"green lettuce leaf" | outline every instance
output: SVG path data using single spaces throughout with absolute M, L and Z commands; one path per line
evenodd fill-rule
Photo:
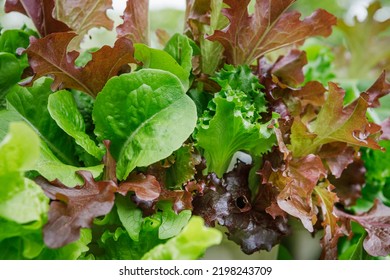
M 103 164 L 87 167 L 79 167 L 71 165 L 65 164 L 58 159 L 48 147 L 45 143 L 41 142 L 40 149 L 40 155 L 39 159 L 36 163 L 32 169 L 38 172 L 48 180 L 52 181 L 56 179 L 60 180 L 64 185 L 70 186 L 74 186 L 82 184 L 83 180 L 76 172 L 82 170 L 88 171 L 92 173 L 94 177 L 98 177 L 103 171 Z
M 143 68 L 147 68 L 164 70 L 169 72 L 173 74 L 180 80 L 185 92 L 189 87 L 189 80 L 190 72 L 187 70 L 189 66 L 187 62 L 183 61 L 185 66 L 181 66 L 177 61 L 178 57 L 173 57 L 165 51 L 151 48 L 143 44 L 134 44 L 135 50 L 134 57 L 139 61 L 143 63 Z M 192 52 L 192 48 L 188 45 L 185 46 L 190 49 L 184 49 L 185 52 Z
M 51 79 L 44 78 L 35 82 L 33 87 L 24 87 L 16 86 L 11 89 L 7 97 L 8 102 L 15 108 L 26 122 L 37 132 L 41 139 L 53 152 L 62 162 L 72 165 L 77 165 L 78 162 L 74 156 L 74 144 L 73 139 L 64 132 L 62 130 L 51 117 L 47 108 L 49 95 L 52 93 L 50 87 L 52 83 Z
M 39 138 L 27 124 L 20 122 L 10 124 L 9 132 L 0 144 L 0 217 L 12 221 L 22 224 L 41 220 L 43 214 L 47 212 L 48 208 L 48 199 L 44 194 L 39 186 L 37 186 L 34 182 L 24 178 L 23 172 L 29 170 L 37 160 L 39 156 Z
M 23 70 L 18 59 L 12 54 L 4 52 L 0 52 L 0 109 L 5 107 L 5 98 L 9 88 L 19 81 Z
M 190 220 L 186 227 L 175 237 L 169 240 L 164 244 L 156 246 L 142 257 L 143 260 L 179 260 L 197 259 L 202 256 L 207 248 L 214 245 L 218 245 L 222 239 L 222 233 L 215 229 L 205 227 L 203 219 L 194 215 Z
M 52 118 L 56 121 L 57 125 L 63 129 L 67 134 L 75 139 L 76 143 L 86 150 L 90 155 L 92 155 L 98 159 L 101 160 L 104 154 L 104 150 L 99 148 L 91 138 L 86 134 L 86 130 L 85 123 L 83 117 L 77 108 L 77 105 L 73 96 L 69 91 L 64 90 L 53 93 L 49 96 L 48 103 L 48 110 Z
M 97 97 L 93 111 L 93 118 L 96 126 L 95 131 L 99 141 L 111 140 L 111 153 L 117 161 L 117 177 L 121 180 L 127 177 L 130 172 L 137 166 L 147 166 L 170 155 L 173 151 L 177 150 L 193 131 L 197 117 L 195 104 L 184 92 L 179 80 L 173 75 L 165 71 L 150 69 L 144 69 L 137 72 L 122 75 L 111 79 Z
M 191 46 L 190 40 L 186 36 L 176 33 L 169 40 L 163 50 L 173 57 L 182 68 L 189 73 L 191 72 L 192 68 L 192 62 L 193 50 Z
M 253 75 L 248 66 L 240 66 L 236 68 L 230 65 L 226 65 L 222 71 L 216 75 L 216 80 L 222 88 L 210 102 L 208 108 L 200 119 L 195 136 L 198 146 L 204 149 L 204 155 L 208 164 L 209 172 L 214 172 L 220 177 L 225 173 L 229 165 L 234 154 L 238 151 L 245 151 L 255 156 L 258 156 L 268 151 L 276 142 L 273 128 L 270 128 L 270 123 L 275 121 L 271 119 L 268 123 L 261 123 L 261 113 L 266 112 L 266 102 L 263 93 L 259 91 L 262 87 L 259 83 L 257 78 Z M 278 116 L 274 115 L 271 117 L 274 119 Z

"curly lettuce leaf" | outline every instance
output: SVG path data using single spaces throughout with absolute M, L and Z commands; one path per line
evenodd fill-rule
M 224 70 L 217 74 L 216 80 L 223 89 L 210 101 L 208 108 L 204 113 L 200 120 L 195 136 L 198 146 L 204 150 L 204 155 L 207 161 L 209 172 L 214 172 L 220 177 L 225 173 L 229 165 L 233 155 L 238 151 L 245 151 L 255 156 L 259 156 L 267 151 L 275 144 L 276 140 L 273 130 L 270 125 L 273 121 L 273 119 L 266 123 L 259 122 L 261 118 L 260 114 L 266 111 L 266 102 L 257 78 L 251 73 L 249 67 L 242 66 L 235 68 L 231 66 L 225 66 Z M 275 114 L 272 118 L 276 118 Z

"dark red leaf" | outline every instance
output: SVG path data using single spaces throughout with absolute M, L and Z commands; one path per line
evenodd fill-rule
M 319 180 L 326 176 L 326 171 L 319 157 L 314 155 L 309 155 L 299 159 L 293 159 L 287 162 L 286 166 L 280 169 L 274 170 L 269 162 L 266 162 L 261 172 L 263 176 L 263 183 L 269 183 L 276 187 L 280 193 L 277 198 L 277 202 L 280 208 L 289 214 L 300 219 L 302 222 L 305 228 L 311 232 L 314 230 L 313 226 L 317 220 L 317 209 L 312 200 L 312 193 Z
M 87 63 L 83 68 L 75 66 L 75 61 L 79 55 L 77 51 L 67 52 L 67 47 L 70 42 L 77 34 L 69 32 L 67 33 L 59 33 L 51 34 L 41 39 L 31 38 L 30 46 L 26 51 L 28 55 L 30 64 L 35 74 L 29 84 L 41 77 L 46 75 L 50 75 L 54 77 L 54 81 L 52 85 L 53 90 L 65 88 L 70 88 L 80 90 L 94 97 L 98 94 L 109 79 L 121 72 L 123 66 L 136 62 L 133 56 L 134 52 L 133 44 L 129 39 L 122 37 L 116 41 L 114 47 L 104 46 L 100 49 L 92 54 L 92 60 Z
M 361 160 L 355 159 L 352 163 L 348 165 L 339 178 L 332 176 L 333 175 L 328 176 L 329 181 L 335 186 L 335 191 L 340 199 L 340 202 L 347 207 L 355 205 L 357 199 L 361 197 L 361 191 L 365 183 L 365 179 L 366 171 L 364 164 Z
M 375 108 L 380 106 L 379 98 L 380 98 L 390 93 L 390 84 L 386 80 L 386 75 L 385 71 L 383 71 L 379 78 L 375 81 L 375 82 L 366 92 L 368 96 L 367 103 L 368 101 L 369 107 Z
M 79 49 L 80 42 L 81 42 L 90 29 L 103 27 L 109 30 L 112 30 L 114 23 L 107 15 L 107 10 L 112 8 L 112 0 L 97 0 L 91 1 L 80 0 L 76 1 L 56 1 L 55 14 L 56 12 L 55 18 L 68 25 L 72 30 L 79 35 L 72 42 L 70 49 Z
M 123 17 L 124 22 L 116 28 L 118 36 L 125 36 L 135 43 L 140 43 L 149 44 L 149 36 L 148 32 L 149 28 L 148 25 L 149 23 L 148 18 L 149 4 L 149 0 L 127 0 L 127 4 L 124 13 Z
M 339 142 L 335 142 L 327 144 L 322 146 L 318 154 L 321 159 L 325 162 L 328 168 L 334 176 L 335 178 L 339 178 L 349 164 L 351 164 L 354 160 L 356 152 L 354 148 L 349 146 L 345 143 Z
M 316 11 L 310 16 L 301 21 L 299 13 L 295 11 L 287 12 L 287 9 L 296 1 L 292 0 L 257 0 L 255 4 L 255 11 L 253 15 L 249 15 L 247 7 L 251 0 L 238 1 L 234 0 L 223 0 L 230 7 L 223 10 L 223 14 L 229 19 L 230 23 L 227 27 L 222 30 L 216 30 L 208 39 L 214 41 L 218 41 L 224 46 L 227 63 L 235 65 L 246 64 L 250 64 L 256 59 L 268 52 L 289 45 L 302 42 L 309 37 L 316 36 L 329 36 L 332 31 L 332 26 L 336 24 L 337 18 L 325 11 L 320 9 Z
M 103 158 L 104 170 L 103 176 L 103 180 L 107 181 L 110 180 L 116 183 L 117 183 L 116 170 L 116 162 L 114 158 L 112 156 L 109 150 L 111 142 L 108 140 L 104 140 L 103 143 L 104 144 L 106 148 L 106 152 Z
M 382 133 L 381 137 L 379 138 L 382 140 L 390 140 L 390 117 L 388 118 L 384 121 L 381 123 Z
M 14 11 L 19 12 L 31 18 L 39 34 L 43 37 L 49 34 L 57 32 L 63 32 L 71 30 L 66 24 L 58 20 L 53 17 L 53 11 L 55 4 L 55 0 L 7 0 L 5 4 L 5 12 L 10 12 Z
M 79 171 L 78 174 L 84 178 L 84 185 L 71 188 L 64 186 L 60 181 L 49 182 L 42 177 L 38 177 L 36 181 L 42 188 L 47 196 L 53 200 L 50 205 L 48 222 L 44 228 L 44 241 L 47 246 L 51 248 L 59 248 L 79 239 L 81 228 L 90 228 L 94 218 L 105 215 L 110 212 L 114 204 L 115 194 L 117 187 L 115 183 L 111 181 L 102 181 L 96 182 L 90 172 L 84 171 Z
M 252 203 L 250 191 L 248 187 L 248 176 L 251 166 L 239 162 L 233 171 L 226 173 L 222 179 L 217 178 L 214 174 L 209 175 L 207 185 L 203 193 L 195 197 L 193 203 L 194 207 L 193 214 L 202 216 L 205 220 L 206 224 L 213 226 L 217 223 L 228 228 L 228 238 L 240 245 L 243 251 L 248 254 L 264 249 L 269 250 L 275 245 L 280 242 L 281 238 L 288 233 L 287 221 L 283 216 L 273 217 L 265 211 L 264 206 L 269 206 L 271 202 L 267 203 L 259 199 Z
M 370 211 L 361 215 L 354 215 L 348 214 L 340 210 L 336 211 L 337 216 L 351 220 L 355 221 L 365 228 L 368 234 L 364 241 L 363 245 L 368 254 L 375 256 L 386 256 L 390 254 L 390 208 L 386 206 L 378 200 L 376 200 L 374 206 L 370 210 Z
M 150 175 L 145 175 L 141 173 L 139 174 L 131 174 L 127 180 L 121 183 L 120 183 L 118 192 L 125 196 L 129 191 L 133 191 L 138 198 L 138 199 L 146 201 L 152 201 L 156 199 L 160 196 L 161 190 L 159 183 L 154 176 Z
M 303 66 L 307 64 L 306 52 L 300 51 L 296 49 L 292 49 L 286 56 L 282 56 L 276 61 L 272 67 L 271 72 L 274 75 L 278 77 L 281 82 L 290 86 L 297 86 L 304 82 Z

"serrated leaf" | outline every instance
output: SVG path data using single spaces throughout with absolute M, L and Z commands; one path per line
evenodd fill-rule
M 390 208 L 386 206 L 378 200 L 376 200 L 374 206 L 366 213 L 359 215 L 354 215 L 348 214 L 340 210 L 336 211 L 336 215 L 340 217 L 355 221 L 361 225 L 366 231 L 368 235 L 364 240 L 363 244 L 364 248 L 370 255 L 375 256 L 386 256 L 390 254 Z
M 63 129 L 67 134 L 75 139 L 76 143 L 82 147 L 90 154 L 100 160 L 103 158 L 104 151 L 98 147 L 94 141 L 86 134 L 85 129 L 85 125 L 83 117 L 79 111 L 78 112 L 77 106 L 72 94 L 69 91 L 63 90 L 54 93 L 49 96 L 48 103 L 48 110 L 52 118 L 56 121 L 57 125 Z
M 319 180 L 326 176 L 326 170 L 323 165 L 321 159 L 317 156 L 312 154 L 302 158 L 289 160 L 285 166 L 278 170 L 279 169 L 274 170 L 269 162 L 266 162 L 263 168 L 262 173 L 264 177 L 263 180 L 266 183 L 270 183 L 278 189 L 280 193 L 277 198 L 277 202 L 280 208 L 291 215 L 300 219 L 307 230 L 311 232 L 314 230 L 313 226 L 317 220 L 317 210 L 312 199 L 312 193 Z
M 78 0 L 69 2 L 70 1 L 63 1 L 55 0 L 55 15 L 56 19 L 64 23 L 77 33 L 78 37 L 72 43 L 77 49 L 84 36 L 92 28 L 96 28 L 103 27 L 109 30 L 113 28 L 114 24 L 112 20 L 106 14 L 108 9 L 112 9 L 112 0 L 82 1 Z
M 372 137 L 380 131 L 381 127 L 368 121 L 366 117 L 366 113 L 369 106 L 368 102 L 369 98 L 366 93 L 361 94 L 357 100 L 347 106 L 343 107 L 343 99 L 346 92 L 334 83 L 329 83 L 329 94 L 327 99 L 320 111 L 315 121 L 311 126 L 310 131 L 299 119 L 295 119 L 292 127 L 291 144 L 287 146 L 292 152 L 295 157 L 301 157 L 316 152 L 322 145 L 333 142 L 343 142 L 351 145 L 362 146 L 380 150 L 380 147 Z
M 333 212 L 334 204 L 338 202 L 338 198 L 336 194 L 331 190 L 335 187 L 328 182 L 324 182 L 317 185 L 314 189 L 314 193 L 317 199 L 315 202 L 321 209 L 323 220 L 322 225 L 324 229 L 324 236 L 321 241 L 321 244 L 323 248 L 322 259 L 337 259 L 337 241 L 340 236 L 337 222 L 338 220 L 337 216 Z
M 125 179 L 136 166 L 147 166 L 170 155 L 173 151 L 177 150 L 190 135 L 195 127 L 197 117 L 195 105 L 189 97 L 184 94 L 180 81 L 173 75 L 165 71 L 149 69 L 144 69 L 137 72 L 122 75 L 109 81 L 96 100 L 93 112 L 94 121 L 96 125 L 95 132 L 99 140 L 111 140 L 111 153 L 117 161 L 117 175 L 120 180 Z
M 45 193 L 52 201 L 50 205 L 48 222 L 44 228 L 44 240 L 46 245 L 50 248 L 58 248 L 70 243 L 79 239 L 81 228 L 91 228 L 94 217 L 102 216 L 110 212 L 114 204 L 115 194 L 117 188 L 115 183 L 111 181 L 105 181 L 95 182 L 91 173 L 84 171 L 78 173 L 84 178 L 84 185 L 69 188 L 58 181 L 51 183 L 39 176 L 35 181 L 41 186 Z
M 225 173 L 235 152 L 240 151 L 247 151 L 254 155 L 260 155 L 266 152 L 275 144 L 276 140 L 273 133 L 273 129 L 268 127 L 269 124 L 251 123 L 245 119 L 243 117 L 239 107 L 234 101 L 230 101 L 221 97 L 217 97 L 213 99 L 216 106 L 216 111 L 215 115 L 210 121 L 208 126 L 201 126 L 198 130 L 196 136 L 199 146 L 204 149 L 209 171 L 214 172 L 220 177 Z
M 78 51 L 67 52 L 68 45 L 77 34 L 69 32 L 67 33 L 57 33 L 51 34 L 41 39 L 30 38 L 30 45 L 26 52 L 28 55 L 30 65 L 34 72 L 33 79 L 26 84 L 30 84 L 38 78 L 46 75 L 50 75 L 54 76 L 53 90 L 68 88 L 76 89 L 84 92 L 95 98 L 109 79 L 117 74 L 121 71 L 123 66 L 127 66 L 130 63 L 136 63 L 132 53 L 134 52 L 132 42 L 128 39 L 123 37 L 118 39 L 113 47 L 105 46 L 92 54 L 92 58 L 83 68 L 75 66 L 75 62 L 79 55 Z
M 124 22 L 116 28 L 118 36 L 125 36 L 131 39 L 134 43 L 138 43 L 149 44 L 149 22 L 148 18 L 149 4 L 149 0 L 127 0 L 127 2 L 123 17 Z
M 5 4 L 5 12 L 9 12 L 14 11 L 19 12 L 31 18 L 39 34 L 43 37 L 51 33 L 68 31 L 70 30 L 68 26 L 62 22 L 57 20 L 53 16 L 53 10 L 55 5 L 54 0 L 7 0 Z
M 263 0 L 257 0 L 255 4 L 255 11 L 253 15 L 248 14 L 248 7 L 250 0 L 241 1 L 229 0 L 223 0 L 230 8 L 223 9 L 222 13 L 229 19 L 230 23 L 227 27 L 221 30 L 216 30 L 213 35 L 207 37 L 210 40 L 220 42 L 224 47 L 224 53 L 228 63 L 235 65 L 246 64 L 250 64 L 256 59 L 268 52 L 282 47 L 296 43 L 301 43 L 309 37 L 321 35 L 325 37 L 330 35 L 332 31 L 332 26 L 336 24 L 336 17 L 321 9 L 317 10 L 310 16 L 301 21 L 299 13 L 295 11 L 287 12 L 288 9 L 295 0 L 279 0 L 275 1 Z

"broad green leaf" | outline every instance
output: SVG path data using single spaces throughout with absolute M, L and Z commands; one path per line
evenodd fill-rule
M 155 247 L 143 256 L 142 259 L 147 260 L 180 260 L 197 259 L 202 256 L 207 248 L 214 245 L 218 245 L 222 239 L 222 233 L 216 229 L 206 227 L 202 218 L 194 216 L 179 234 L 175 237 L 169 240 L 164 244 L 159 245 Z
M 160 202 L 158 207 L 162 210 L 161 218 L 162 218 L 160 227 L 159 228 L 159 239 L 167 239 L 175 236 L 180 233 L 183 228 L 188 222 L 191 217 L 191 210 L 186 210 L 182 211 L 178 214 L 175 213 L 172 208 L 172 202 Z
M 76 171 L 83 170 L 91 172 L 93 175 L 93 177 L 98 177 L 103 171 L 103 164 L 89 167 L 78 167 L 62 163 L 53 153 L 47 146 L 45 143 L 41 142 L 40 151 L 40 156 L 36 164 L 34 165 L 33 170 L 35 170 L 48 180 L 51 181 L 57 179 L 61 181 L 65 185 L 71 187 L 82 184 L 83 180 L 76 173 Z
M 363 233 L 356 244 L 354 244 L 348 248 L 345 252 L 340 255 L 338 259 L 341 260 L 362 260 L 363 258 L 363 242 L 367 235 L 366 233 Z
M 14 86 L 10 91 L 7 97 L 8 102 L 17 110 L 22 117 L 35 131 L 41 139 L 53 152 L 61 161 L 67 164 L 76 165 L 77 161 L 74 156 L 74 140 L 62 130 L 51 117 L 47 108 L 49 95 L 52 93 L 50 87 L 52 80 L 47 78 L 43 79 L 37 80 L 32 87 L 25 88 L 27 87 Z
M 117 196 L 115 202 L 119 218 L 123 226 L 126 230 L 130 237 L 134 241 L 139 241 L 139 235 L 142 228 L 143 219 L 142 216 L 142 212 L 130 199 L 121 196 Z
M 98 159 L 102 159 L 104 154 L 104 150 L 100 149 L 90 137 L 86 134 L 85 129 L 86 129 L 83 117 L 79 111 L 78 112 L 77 106 L 72 94 L 69 91 L 63 90 L 52 94 L 49 96 L 48 105 L 48 109 L 51 116 L 56 122 L 58 126 L 62 128 L 67 134 L 75 139 L 76 143 L 85 149 L 88 153 L 92 155 Z
M 40 221 L 42 217 L 48 210 L 48 199 L 44 194 L 40 187 L 33 182 L 23 177 L 23 172 L 32 168 L 39 157 L 39 138 L 31 128 L 26 124 L 22 122 L 10 123 L 9 132 L 0 144 L 0 217 L 12 221 L 19 223 L 26 223 L 34 221 Z
M 175 75 L 181 82 L 186 92 L 189 87 L 189 78 L 190 72 L 182 67 L 172 56 L 165 51 L 151 48 L 143 44 L 134 44 L 135 50 L 134 57 L 139 61 L 143 63 L 144 68 L 158 69 L 167 71 Z
M 173 75 L 165 71 L 150 69 L 144 69 L 137 72 L 122 75 L 111 79 L 97 97 L 93 111 L 93 118 L 96 126 L 95 131 L 99 141 L 111 140 L 111 153 L 117 161 L 117 177 L 121 180 L 127 177 L 130 172 L 137 166 L 147 166 L 169 156 L 173 151 L 177 150 L 193 131 L 197 117 L 195 104 L 184 92 L 179 80 Z
M 15 55 L 18 48 L 27 48 L 29 44 L 29 34 L 21 30 L 6 30 L 1 34 L 0 39 L 0 52 L 7 52 Z
M 43 215 L 47 213 L 49 204 L 49 199 L 44 194 L 41 188 L 31 180 L 21 178 L 21 180 L 15 176 L 12 178 L 2 175 L 0 179 L 1 188 L 0 193 L 0 216 L 8 220 L 14 221 L 21 224 L 41 220 Z M 2 200 L 5 196 L 6 200 Z M 12 197 L 8 198 L 9 194 Z
M 39 156 L 39 138 L 31 128 L 26 124 L 22 122 L 18 122 L 16 123 L 11 123 L 9 127 L 9 132 L 0 144 L 0 175 L 6 175 L 12 172 L 17 172 L 26 171 L 32 168 L 37 160 Z
M 268 123 L 264 124 L 257 123 L 253 124 L 246 120 L 242 115 L 241 111 L 236 109 L 237 105 L 234 99 L 230 100 L 217 96 L 214 100 L 216 107 L 216 111 L 215 115 L 210 121 L 208 126 L 201 126 L 198 131 L 196 136 L 198 141 L 198 145 L 205 150 L 204 154 L 206 158 L 210 172 L 215 172 L 220 178 L 225 173 L 235 152 L 240 151 L 247 151 L 254 155 L 260 155 L 266 152 L 275 144 L 276 140 L 272 129 L 268 128 Z
M 0 110 L 0 141 L 2 141 L 6 135 L 7 135 L 10 123 L 13 122 L 22 121 L 22 118 L 17 111 L 14 110 L 14 108 L 10 108 L 9 110 Z
M 167 43 L 164 49 L 168 54 L 172 56 L 183 69 L 189 73 L 191 72 L 192 68 L 192 62 L 193 50 L 191 46 L 190 41 L 185 35 L 183 35 L 176 33 L 171 38 Z
M 0 109 L 5 106 L 5 98 L 9 88 L 15 84 L 19 81 L 23 70 L 18 59 L 12 54 L 3 52 L 0 52 Z

